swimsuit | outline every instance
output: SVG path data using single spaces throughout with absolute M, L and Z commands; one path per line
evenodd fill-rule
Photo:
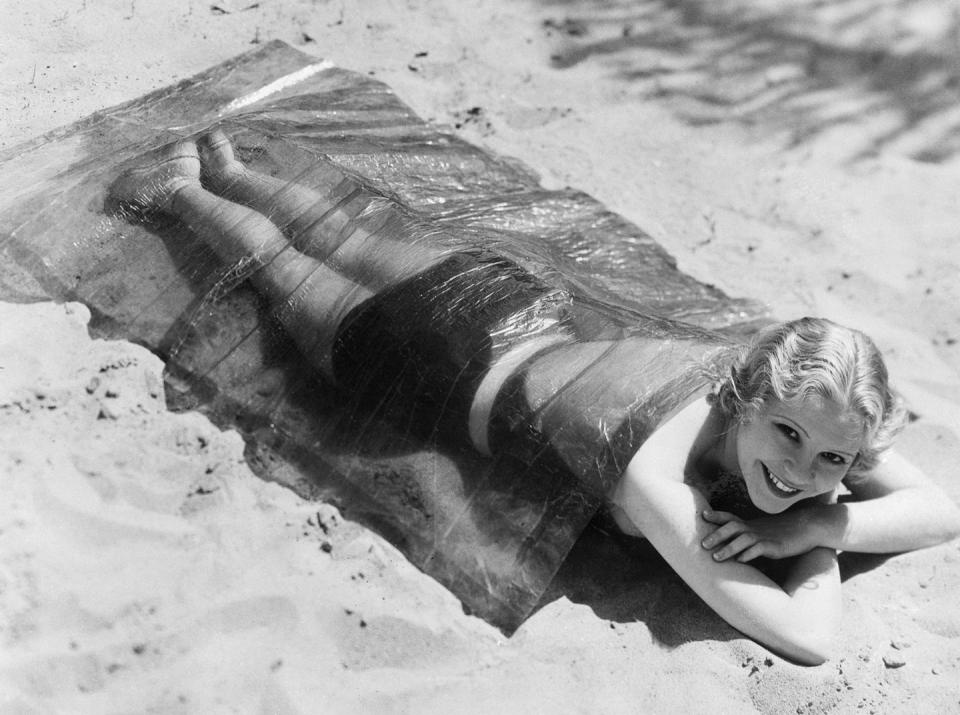
M 708 387 L 708 367 L 729 359 L 729 343 L 703 331 L 672 324 L 668 336 L 654 317 L 631 334 L 616 340 L 577 341 L 568 321 L 572 301 L 564 291 L 553 288 L 511 261 L 485 250 L 453 253 L 437 265 L 379 293 L 350 312 L 336 334 L 332 360 L 334 379 L 360 403 L 381 413 L 422 438 L 441 436 L 472 442 L 481 452 L 511 455 L 532 466 L 552 461 L 576 474 L 590 493 L 601 497 L 619 477 L 638 448 L 659 425 Z
M 333 380 L 361 403 L 389 413 L 414 432 L 426 437 L 438 433 L 460 439 L 467 438 L 470 409 L 479 386 L 493 363 L 519 343 L 549 335 L 565 335 L 564 318 L 570 299 L 563 290 L 551 287 L 511 261 L 485 250 L 455 252 L 436 265 L 379 293 L 352 310 L 340 325 L 332 349 Z

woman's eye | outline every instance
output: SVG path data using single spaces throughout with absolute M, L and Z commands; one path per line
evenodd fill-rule
M 837 465 L 845 465 L 847 462 L 846 458 L 841 455 L 827 452 L 822 454 L 822 457 L 832 464 Z
M 799 435 L 797 431 L 787 425 L 783 424 L 778 424 L 777 427 L 782 433 L 790 439 L 794 441 L 799 441 Z

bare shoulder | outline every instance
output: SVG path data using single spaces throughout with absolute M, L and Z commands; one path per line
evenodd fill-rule
M 712 432 L 711 425 L 715 418 L 713 410 L 706 397 L 702 397 L 686 405 L 657 429 L 640 448 L 631 460 L 625 474 L 635 478 L 663 478 L 675 481 L 682 481 L 691 458 L 703 449 L 703 445 L 710 440 Z
M 682 407 L 679 411 L 669 418 L 649 437 L 632 458 L 621 478 L 608 493 L 608 507 L 612 517 L 623 532 L 633 536 L 643 536 L 634 519 L 629 516 L 628 507 L 638 482 L 652 480 L 680 483 L 684 482 L 684 475 L 692 452 L 696 451 L 698 441 L 702 441 L 704 426 L 709 424 L 711 416 L 711 407 L 706 398 L 701 397 Z

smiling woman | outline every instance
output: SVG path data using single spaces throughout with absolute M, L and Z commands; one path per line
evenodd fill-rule
M 571 315 L 573 298 L 483 245 L 461 244 L 431 223 L 420 242 L 409 211 L 397 201 L 365 191 L 354 182 L 328 180 L 320 190 L 250 170 L 234 154 L 231 139 L 220 129 L 170 145 L 114 178 L 110 198 L 126 208 L 175 217 L 226 264 L 241 268 L 310 365 L 342 391 L 354 423 L 388 403 L 394 420 L 411 432 L 443 433 L 489 456 L 510 456 L 527 465 L 524 478 L 546 481 L 547 462 L 539 457 L 551 454 L 581 482 L 577 492 L 558 479 L 544 503 L 611 498 L 620 523 L 648 538 L 675 570 L 721 616 L 748 635 L 800 662 L 824 661 L 839 617 L 839 580 L 835 549 L 898 551 L 938 543 L 958 534 L 958 510 L 918 471 L 895 459 L 878 469 L 878 459 L 903 420 L 879 353 L 867 337 L 824 320 L 806 319 L 778 326 L 747 347 L 715 391 L 706 376 L 730 361 L 729 344 L 711 332 L 675 324 L 675 340 L 635 331 L 606 336 L 580 334 Z M 717 511 L 709 499 L 726 474 L 766 516 L 748 520 L 745 512 Z M 784 583 L 776 583 L 748 562 L 757 557 L 797 557 Z M 837 492 L 843 478 L 864 475 L 863 505 L 837 504 Z M 565 518 L 560 509 L 538 522 L 549 526 Z M 698 377 L 672 376 L 679 366 Z
M 822 319 L 807 318 L 777 326 L 746 347 L 717 391 L 689 406 L 659 430 L 640 448 L 610 496 L 621 524 L 646 537 L 699 595 L 735 627 L 799 662 L 820 663 L 828 657 L 840 614 L 839 579 L 835 550 L 897 552 L 933 545 L 955 537 L 960 529 L 960 513 L 943 492 L 912 466 L 887 448 L 903 422 L 903 411 L 889 387 L 882 356 L 866 335 Z M 765 514 L 757 518 L 711 508 L 709 499 L 722 474 L 739 482 L 751 505 Z M 776 583 L 748 563 L 761 556 L 778 559 L 796 557 L 784 582 Z M 844 485 L 860 503 L 838 503 L 839 492 Z
M 834 424 L 824 432 L 832 440 L 845 433 L 850 439 L 864 439 L 863 443 L 846 455 L 853 458 L 847 464 L 854 474 L 869 471 L 903 425 L 905 412 L 889 387 L 887 370 L 881 354 L 872 341 L 864 334 L 823 319 L 806 318 L 778 326 L 763 334 L 732 368 L 730 376 L 721 386 L 717 396 L 719 406 L 729 416 L 742 419 L 766 406 L 772 410 L 771 399 L 780 402 L 783 409 L 805 408 L 803 417 L 815 422 L 828 417 Z M 790 428 L 798 427 L 787 418 L 787 424 L 779 427 L 789 437 Z
M 830 399 L 812 396 L 794 405 L 773 397 L 753 416 L 743 420 L 727 437 L 728 449 L 735 451 L 737 463 L 753 503 L 768 513 L 779 513 L 800 500 L 831 493 L 837 488 L 864 447 L 865 431 L 862 422 L 845 407 Z

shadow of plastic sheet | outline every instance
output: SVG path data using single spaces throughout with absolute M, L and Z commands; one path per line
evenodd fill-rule
M 650 345 L 680 337 L 713 343 L 750 332 L 766 316 L 761 306 L 733 299 L 679 272 L 672 258 L 645 234 L 580 192 L 542 190 L 533 172 L 424 124 L 380 82 L 336 68 L 276 41 L 178 84 L 98 114 L 0 154 L 0 298 L 78 300 L 91 308 L 93 335 L 137 341 L 164 357 L 168 404 L 175 409 L 201 409 L 221 426 L 238 428 L 246 439 L 248 461 L 262 477 L 283 483 L 307 498 L 333 500 L 350 516 L 380 531 L 416 565 L 448 587 L 473 612 L 510 633 L 534 607 L 601 500 L 565 458 L 548 446 L 525 460 L 512 453 L 487 458 L 469 446 L 435 437 L 438 431 L 398 421 L 400 395 L 386 393 L 374 410 L 327 383 L 292 344 L 250 282 L 242 264 L 223 265 L 197 236 L 174 219 L 117 211 L 107 192 L 112 181 L 151 150 L 216 125 L 226 131 L 244 164 L 287 185 L 339 186 L 338 180 L 396 200 L 420 226 L 499 253 L 574 296 L 573 323 L 586 339 L 630 334 Z M 676 371 L 666 349 L 649 393 L 651 418 L 668 409 Z M 613 390 L 597 371 L 568 394 L 571 403 L 587 409 L 598 394 Z M 644 438 L 623 420 L 633 396 L 613 410 L 612 440 Z M 543 407 L 540 420 L 555 419 L 555 401 Z
M 689 642 L 739 639 L 742 635 L 719 617 L 688 587 L 646 540 L 624 536 L 612 531 L 606 520 L 599 518 L 590 524 L 572 549 L 538 605 L 538 609 L 561 597 L 589 607 L 599 618 L 618 624 L 643 623 L 657 643 L 666 648 L 674 648 Z
M 657 643 L 667 648 L 674 648 L 689 642 L 705 640 L 730 640 L 744 637 L 710 609 L 670 567 L 647 540 L 621 535 L 611 518 L 601 513 L 587 527 L 570 552 L 538 604 L 537 610 L 562 597 L 588 607 L 600 618 L 615 624 L 644 623 Z M 876 569 L 890 559 L 890 555 L 844 552 L 838 556 L 841 578 L 844 582 Z M 780 584 L 789 576 L 792 560 L 757 559 L 754 564 Z
M 788 144 L 803 145 L 836 128 L 856 127 L 858 138 L 847 152 L 852 161 L 891 151 L 936 164 L 960 152 L 960 9 L 948 2 L 852 0 L 776 5 L 745 1 L 661 0 L 601 2 L 594 0 L 547 0 L 543 6 L 559 14 L 544 21 L 544 30 L 557 40 L 552 65 L 564 69 L 592 58 L 607 65 L 615 76 L 631 83 L 641 94 L 658 97 L 691 125 L 735 121 L 769 134 L 786 136 Z

